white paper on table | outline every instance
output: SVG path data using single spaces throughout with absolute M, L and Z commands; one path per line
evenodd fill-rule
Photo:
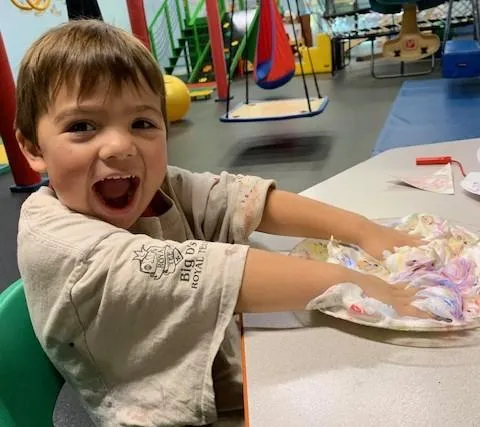
M 455 193 L 453 179 L 452 167 L 450 163 L 433 173 L 422 177 L 397 177 L 402 182 L 419 189 L 436 193 L 453 195 Z
M 477 195 L 480 195 L 480 172 L 470 172 L 460 183 L 460 184 L 464 190 Z

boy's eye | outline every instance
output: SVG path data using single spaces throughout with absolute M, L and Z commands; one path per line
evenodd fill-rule
M 149 121 L 141 119 L 134 121 L 132 125 L 132 128 L 137 129 L 151 129 L 155 127 L 150 121 Z
M 78 122 L 71 125 L 67 128 L 67 132 L 73 133 L 94 131 L 95 129 L 96 128 L 92 125 L 86 122 Z

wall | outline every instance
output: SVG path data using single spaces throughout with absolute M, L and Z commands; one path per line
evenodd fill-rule
M 123 29 L 131 33 L 131 28 L 129 20 L 128 12 L 126 4 L 126 0 L 96 0 L 100 8 L 104 21 L 110 23 Z
M 24 11 L 17 8 L 8 0 L 0 0 L 0 28 L 6 47 L 7 53 L 14 77 L 16 78 L 21 60 L 29 46 L 43 33 L 49 29 L 68 20 L 65 0 L 51 0 L 51 5 L 45 12 L 41 13 L 30 11 Z M 101 10 L 103 18 L 105 21 L 122 28 L 130 32 L 131 28 L 126 4 L 126 0 L 97 0 Z M 145 0 L 145 10 L 147 18 L 147 26 L 150 21 L 163 2 L 163 0 Z
M 52 0 L 50 8 L 41 14 L 31 11 L 23 11 L 14 6 L 9 0 L 0 0 L 0 29 L 6 48 L 13 74 L 17 76 L 19 65 L 21 60 L 29 46 L 43 33 L 52 27 L 67 21 L 68 19 L 66 8 L 63 0 Z
M 146 18 L 147 26 L 148 27 L 151 23 L 155 15 L 160 8 L 164 2 L 164 0 L 144 0 L 144 6 Z

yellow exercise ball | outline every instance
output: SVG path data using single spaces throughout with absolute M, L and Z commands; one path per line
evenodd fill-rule
M 189 110 L 191 101 L 189 89 L 183 81 L 177 77 L 172 75 L 164 75 L 166 98 L 167 121 L 174 122 L 182 120 Z

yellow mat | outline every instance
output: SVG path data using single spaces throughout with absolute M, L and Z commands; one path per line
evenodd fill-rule
M 209 99 L 213 93 L 213 89 L 204 89 L 202 90 L 191 90 L 190 93 L 190 97 L 192 101 L 200 100 Z
M 4 146 L 1 142 L 0 144 L 0 165 L 3 165 L 8 164 L 8 160 L 6 154 Z

